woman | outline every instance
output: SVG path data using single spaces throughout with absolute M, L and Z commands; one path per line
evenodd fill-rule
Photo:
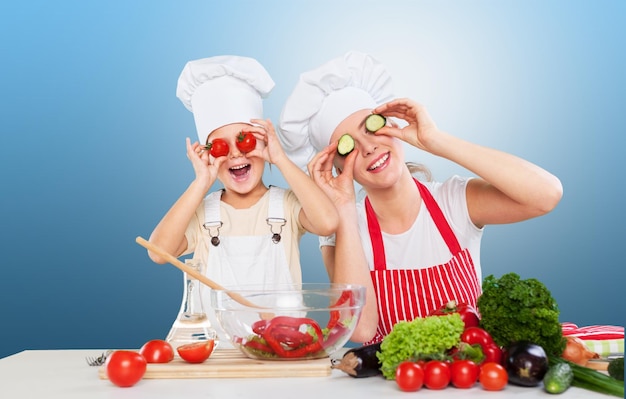
M 322 255 L 331 281 L 364 284 L 368 289 L 367 301 L 352 341 L 369 343 L 379 341 L 390 332 L 396 322 L 421 317 L 451 300 L 475 305 L 480 292 L 481 273 L 479 249 L 484 226 L 491 224 L 513 223 L 546 214 L 556 207 L 562 196 L 562 186 L 559 179 L 538 166 L 512 155 L 465 141 L 438 129 L 423 106 L 409 99 L 391 100 L 391 79 L 382 64 L 366 54 L 351 52 L 303 74 L 282 110 L 279 132 L 286 152 L 301 166 L 308 164 L 309 174 L 334 202 L 341 219 L 334 239 L 321 240 Z M 419 165 L 405 163 L 403 142 L 458 164 L 476 175 L 472 177 L 453 176 L 443 182 L 418 181 L 411 173 L 420 170 Z M 354 150 L 344 157 L 337 152 L 338 138 L 347 133 L 354 139 Z M 372 114 L 382 114 L 388 123 L 374 132 L 366 130 L 365 120 Z M 363 187 L 366 197 L 357 203 L 353 180 Z M 390 118 L 403 119 L 405 126 L 401 127 Z M 334 165 L 338 175 L 331 173 Z

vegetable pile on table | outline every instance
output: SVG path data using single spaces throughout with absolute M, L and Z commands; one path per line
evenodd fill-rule
M 566 345 L 572 343 L 563 336 L 557 303 L 545 285 L 536 279 L 523 280 L 514 272 L 499 277 L 489 276 L 484 280 L 482 293 L 477 302 L 477 309 L 462 303 L 457 304 L 452 301 L 433 311 L 427 317 L 398 322 L 382 342 L 351 349 L 342 358 L 333 360 L 332 368 L 339 369 L 356 378 L 377 376 L 396 381 L 398 388 L 404 391 L 416 391 L 424 386 L 429 389 L 441 389 L 451 385 L 457 388 L 470 388 L 478 384 L 485 390 L 501 390 L 509 383 L 526 387 L 542 386 L 547 393 L 560 394 L 572 386 L 624 398 L 623 359 L 610 363 L 610 371 L 608 375 L 583 365 L 588 358 L 598 357 L 592 352 L 580 351 L 582 358 L 578 364 L 567 357 L 573 350 Z

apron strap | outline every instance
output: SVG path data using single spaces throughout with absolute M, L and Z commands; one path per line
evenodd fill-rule
M 375 270 L 386 270 L 386 259 L 380 226 L 368 197 L 366 197 L 365 200 L 366 213 L 369 233 L 373 251 L 374 267 Z
M 205 217 L 203 226 L 208 232 L 211 238 L 211 242 L 214 247 L 220 244 L 219 236 L 219 230 L 223 224 L 221 220 L 220 207 L 221 196 L 222 196 L 224 190 L 218 190 L 206 196 L 203 202 L 204 203 Z
M 414 179 L 417 185 L 426 207 L 434 221 L 435 224 L 452 254 L 455 255 L 461 252 L 461 247 L 455 235 L 440 208 L 430 192 L 426 187 L 426 186 Z
M 416 179 L 414 179 L 424 203 L 442 237 L 452 254 L 455 255 L 461 252 L 461 247 L 454 233 L 448 223 L 443 213 L 427 187 L 421 183 Z M 377 219 L 368 197 L 365 197 L 365 203 L 366 213 L 370 238 L 372 244 L 374 263 L 374 270 L 386 270 L 386 259 L 381 230 Z
M 286 224 L 286 220 L 284 217 L 284 200 L 285 190 L 279 187 L 270 185 L 269 189 L 270 193 L 268 211 L 268 216 L 266 220 L 269 226 L 272 234 L 272 240 L 276 245 L 281 239 L 282 227 Z

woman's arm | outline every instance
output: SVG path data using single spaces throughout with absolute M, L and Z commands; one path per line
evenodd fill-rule
M 333 201 L 339 216 L 339 223 L 336 233 L 336 246 L 322 246 L 322 256 L 330 281 L 334 283 L 340 283 L 361 285 L 366 288 L 365 303 L 359 321 L 351 338 L 354 342 L 365 342 L 371 340 L 375 335 L 378 323 L 378 307 L 369 268 L 361 241 L 359 231 L 352 172 L 355 159 L 359 150 L 355 150 L 346 158 L 345 172 L 336 177 L 332 177 L 332 155 L 336 150 L 336 142 L 318 154 L 313 159 L 309 164 L 309 172 L 315 181 Z
M 559 179 L 537 165 L 515 156 L 504 152 L 465 141 L 439 130 L 430 117 L 424 107 L 409 99 L 398 99 L 377 107 L 373 112 L 404 119 L 409 124 L 401 129 L 396 126 L 386 126 L 375 133 L 385 134 L 399 138 L 418 148 L 456 163 L 477 175 L 480 179 L 472 179 L 468 185 L 467 196 L 469 213 L 474 224 L 480 227 L 485 225 L 517 222 L 550 212 L 560 201 L 563 189 Z

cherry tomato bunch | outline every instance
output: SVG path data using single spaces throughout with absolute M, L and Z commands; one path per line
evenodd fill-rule
M 433 390 L 443 389 L 451 385 L 460 389 L 467 389 L 479 384 L 484 390 L 495 391 L 504 389 L 508 382 L 508 375 L 503 364 L 503 352 L 487 331 L 479 327 L 479 316 L 475 308 L 467 304 L 451 301 L 429 313 L 429 316 L 438 316 L 459 313 L 465 327 L 460 337 L 461 344 L 457 347 L 451 349 L 446 355 L 449 360 L 420 360 L 416 361 L 408 360 L 400 363 L 396 369 L 396 384 L 402 391 L 416 391 L 424 387 Z
M 408 360 L 400 363 L 396 369 L 396 384 L 402 391 L 413 392 L 425 387 L 432 390 L 439 390 L 444 389 L 451 385 L 459 389 L 468 389 L 473 387 L 478 383 L 484 390 L 495 391 L 504 389 L 508 382 L 508 376 L 506 370 L 500 363 L 492 362 L 486 362 L 479 364 L 467 359 L 455 359 L 451 361 L 437 360 L 419 361 L 415 362 Z

